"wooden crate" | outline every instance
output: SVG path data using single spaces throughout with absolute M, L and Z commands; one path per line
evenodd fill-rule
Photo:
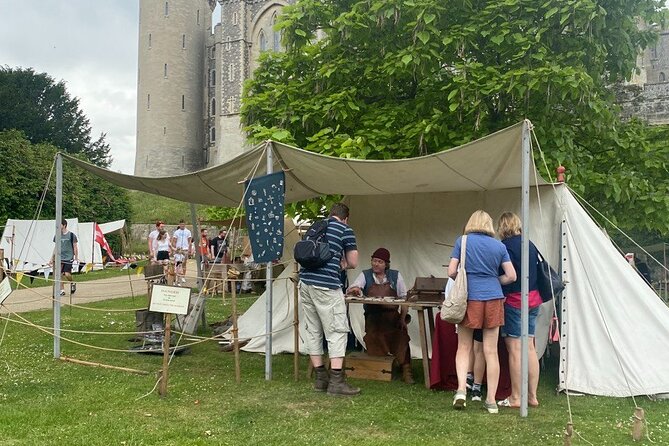
M 393 364 L 395 360 L 394 356 L 371 356 L 364 352 L 353 352 L 346 356 L 344 366 L 347 376 L 352 378 L 378 380 L 381 381 L 392 381 L 392 374 Z

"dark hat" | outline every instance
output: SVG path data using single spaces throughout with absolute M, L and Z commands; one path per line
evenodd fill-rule
M 385 261 L 386 263 L 390 263 L 390 255 L 389 251 L 385 248 L 379 248 L 374 251 L 374 252 L 371 257 L 379 259 Z

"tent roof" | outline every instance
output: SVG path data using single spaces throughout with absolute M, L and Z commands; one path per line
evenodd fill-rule
M 221 165 L 180 176 L 153 178 L 131 176 L 106 170 L 63 154 L 73 163 L 96 175 L 122 187 L 164 196 L 187 202 L 224 206 L 238 206 L 243 194 L 243 180 L 266 173 L 265 148 L 273 147 L 274 163 L 273 172 L 283 168 L 286 173 L 286 202 L 294 202 L 326 194 L 365 195 L 496 190 L 521 186 L 521 147 L 523 122 L 517 124 L 465 145 L 422 157 L 396 160 L 360 160 L 326 156 L 272 141 L 265 142 Z M 540 184 L 547 183 L 537 175 Z M 530 176 L 533 185 L 535 176 Z

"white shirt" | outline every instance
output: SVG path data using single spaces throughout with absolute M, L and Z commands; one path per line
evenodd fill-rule
M 159 230 L 158 229 L 154 229 L 154 230 L 150 232 L 148 237 L 151 243 L 151 245 L 153 245 L 159 234 Z M 168 231 L 166 234 L 166 239 L 170 241 L 170 237 Z
M 190 230 L 186 228 L 182 229 L 179 228 L 174 231 L 173 238 L 176 239 L 175 245 L 176 249 L 190 250 L 189 242 L 189 238 L 193 238 Z
M 405 298 L 407 294 L 407 290 L 405 282 L 400 272 L 398 272 L 397 287 L 397 293 L 398 297 Z M 359 287 L 362 291 L 366 284 L 365 275 L 361 272 L 359 275 L 349 287 L 349 289 L 353 287 Z M 383 276 L 385 277 L 382 280 L 378 278 L 376 274 L 372 273 L 374 280 L 376 284 L 383 284 L 388 282 L 387 274 Z
M 153 242 L 153 248 L 154 252 L 163 251 L 169 251 L 169 239 L 165 238 L 166 239 L 160 240 L 155 239 Z

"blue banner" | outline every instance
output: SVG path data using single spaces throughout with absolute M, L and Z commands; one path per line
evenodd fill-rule
M 247 227 L 253 255 L 255 263 L 264 263 L 280 259 L 283 253 L 284 233 L 285 173 L 283 171 L 245 181 L 245 187 L 246 191 L 244 199 L 246 214 Z

